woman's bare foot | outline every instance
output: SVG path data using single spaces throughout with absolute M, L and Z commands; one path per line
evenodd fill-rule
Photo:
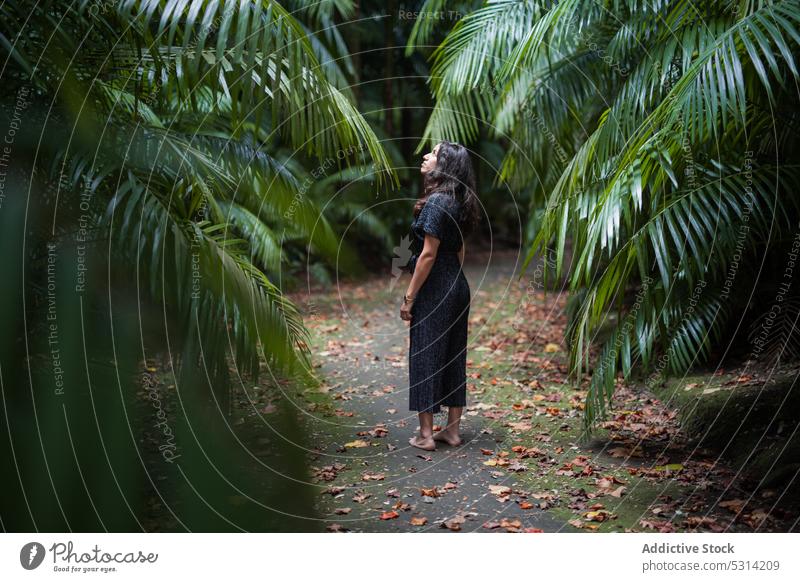
M 445 442 L 451 446 L 459 446 L 463 441 L 458 435 L 454 436 L 450 434 L 447 430 L 442 430 L 433 434 L 432 440 L 437 441 L 441 441 Z
M 408 440 L 411 445 L 425 450 L 432 451 L 436 449 L 434 438 L 430 437 L 424 438 L 420 436 L 415 436 Z

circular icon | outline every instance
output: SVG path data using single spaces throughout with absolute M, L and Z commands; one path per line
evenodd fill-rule
M 23 568 L 27 570 L 32 570 L 38 567 L 44 559 L 45 555 L 45 549 L 43 545 L 37 542 L 30 542 L 23 546 L 20 552 L 20 562 Z

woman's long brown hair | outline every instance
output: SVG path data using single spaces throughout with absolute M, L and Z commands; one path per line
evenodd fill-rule
M 475 175 L 472 163 L 468 151 L 464 146 L 446 141 L 441 141 L 437 152 L 435 169 L 424 176 L 422 196 L 417 200 L 414 206 L 414 217 L 418 216 L 427 201 L 428 197 L 434 192 L 447 192 L 456 198 L 462 205 L 461 222 L 460 226 L 465 235 L 472 231 L 477 224 L 479 217 Z

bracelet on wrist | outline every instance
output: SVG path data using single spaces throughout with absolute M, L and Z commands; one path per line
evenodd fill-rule
M 409 298 L 405 293 L 403 297 L 404 303 L 410 303 L 414 301 L 416 299 L 413 297 Z

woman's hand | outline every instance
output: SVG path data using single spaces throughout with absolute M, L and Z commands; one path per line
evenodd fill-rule
M 400 314 L 401 319 L 407 321 L 411 321 L 412 317 L 411 310 L 414 302 L 413 300 L 409 302 L 404 301 L 401 307 Z

